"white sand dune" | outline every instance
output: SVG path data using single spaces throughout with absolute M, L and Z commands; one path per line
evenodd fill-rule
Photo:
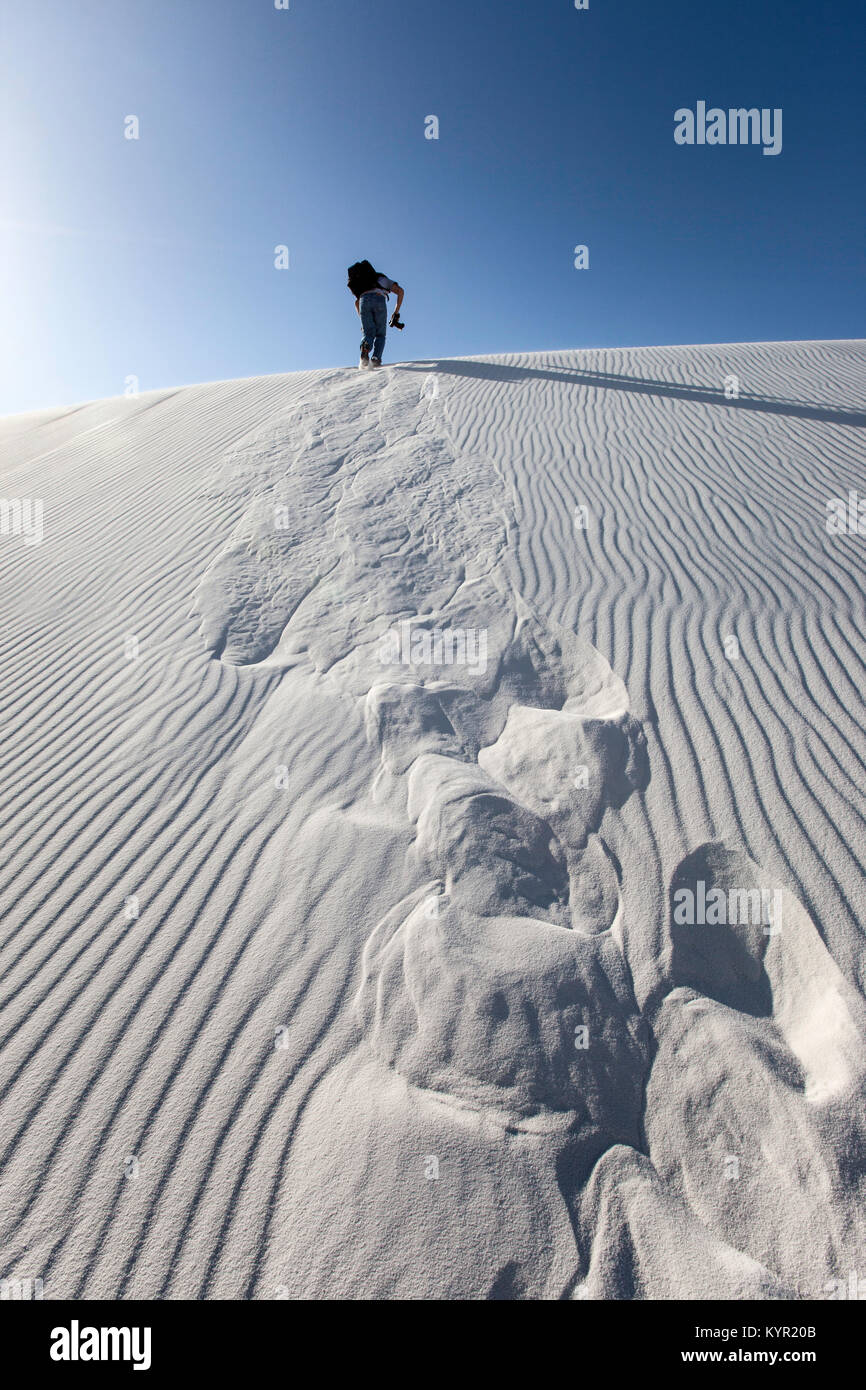
M 0 498 L 43 501 L 42 542 L 15 535 L 8 508 L 0 543 L 4 612 L 0 666 L 0 1278 L 43 1278 L 46 1298 L 814 1298 L 866 1268 L 866 1073 L 863 849 L 866 844 L 866 535 L 827 531 L 827 500 L 866 490 L 866 343 L 853 341 L 590 351 L 400 364 L 375 375 L 340 369 L 189 387 L 0 420 Z M 702 925 L 680 919 L 682 902 L 726 904 Z

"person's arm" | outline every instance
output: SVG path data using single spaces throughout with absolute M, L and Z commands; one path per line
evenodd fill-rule
M 399 318 L 400 309 L 404 298 L 404 289 L 396 282 L 392 282 L 392 292 L 396 293 L 397 299 L 396 307 L 391 317 L 390 326 L 393 326 L 394 322 Z

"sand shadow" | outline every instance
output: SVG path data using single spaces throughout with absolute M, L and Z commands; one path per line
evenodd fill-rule
M 721 406 L 737 410 L 747 410 L 862 428 L 866 427 L 866 412 L 818 403 L 759 396 L 741 392 L 737 399 L 728 398 L 723 389 L 675 383 L 587 369 L 558 369 L 512 366 L 496 363 L 450 359 L 395 364 L 393 370 L 441 374 L 516 383 L 536 379 L 580 386 L 589 386 Z

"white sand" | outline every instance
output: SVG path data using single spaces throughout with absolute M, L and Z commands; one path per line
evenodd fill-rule
M 864 535 L 827 533 L 826 500 L 866 487 L 866 342 L 832 342 L 567 352 L 265 377 L 153 393 L 0 420 L 0 498 L 43 500 L 44 539 L 0 534 L 4 619 L 1 636 L 0 1277 L 42 1277 L 46 1298 L 511 1297 L 825 1297 L 831 1281 L 866 1273 L 864 963 Z M 753 924 L 678 925 L 675 893 L 717 890 L 762 904 Z

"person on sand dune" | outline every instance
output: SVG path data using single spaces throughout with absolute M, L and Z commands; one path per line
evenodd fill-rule
M 390 319 L 390 326 L 401 327 L 399 315 L 405 291 L 397 282 L 375 271 L 369 261 L 361 261 L 350 267 L 348 273 L 348 286 L 354 297 L 356 310 L 361 318 L 364 334 L 360 349 L 359 368 L 378 368 L 382 366 L 382 357 L 386 336 L 387 303 L 390 293 L 395 293 L 397 297 L 396 308 Z

